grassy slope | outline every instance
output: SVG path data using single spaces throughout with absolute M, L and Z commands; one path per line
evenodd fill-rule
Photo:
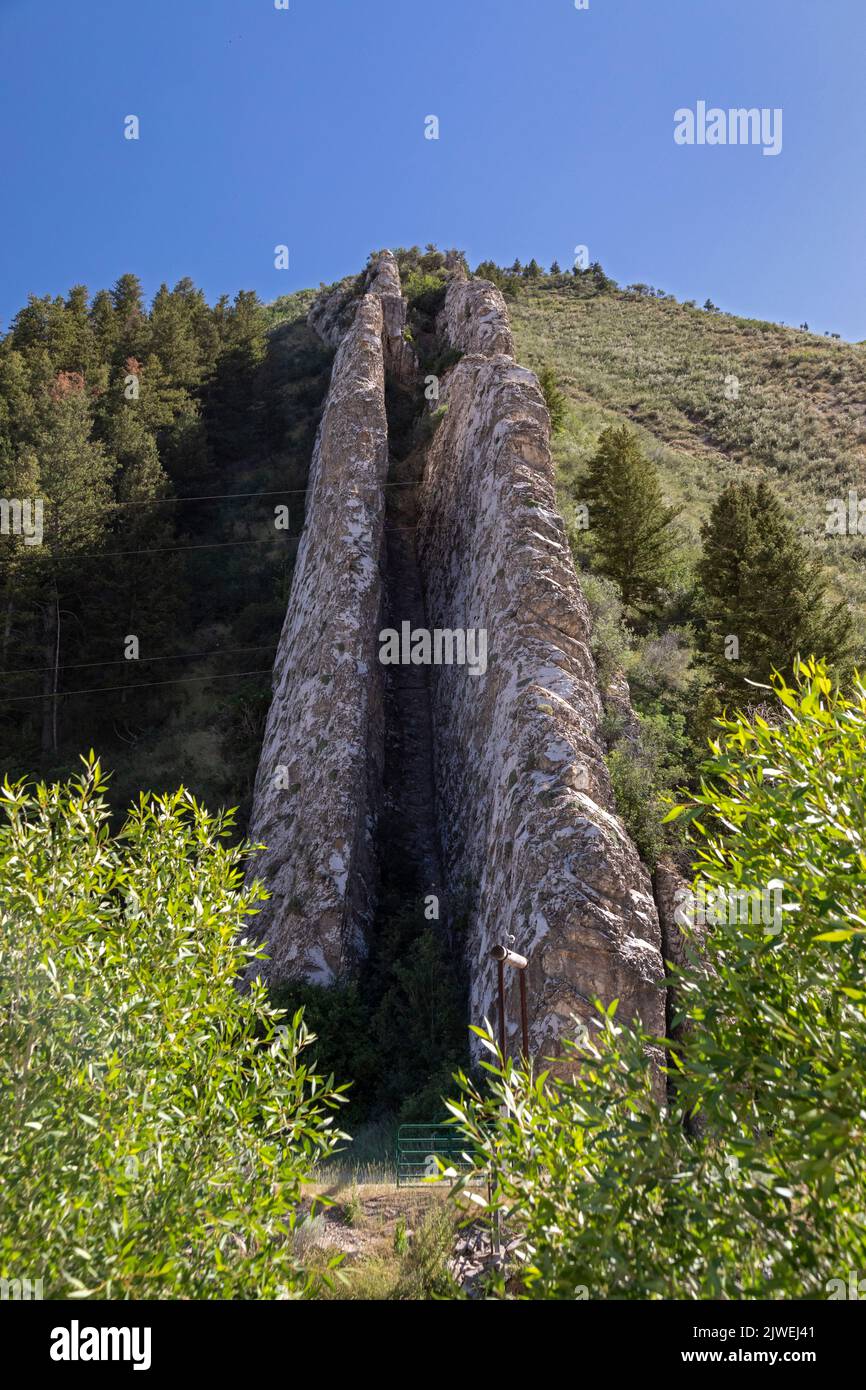
M 819 549 L 836 589 L 858 609 L 861 629 L 866 629 L 866 538 L 825 536 L 826 498 L 845 497 L 852 486 L 866 499 L 866 348 L 779 326 L 624 293 L 586 297 L 564 277 L 562 282 L 540 281 L 508 301 L 520 360 L 535 369 L 545 362 L 553 364 L 571 406 L 566 430 L 554 443 L 565 511 L 601 428 L 624 420 L 639 428 L 648 452 L 658 464 L 669 499 L 684 505 L 683 524 L 697 547 L 699 526 L 719 489 L 732 477 L 766 478 L 778 489 L 801 532 Z M 725 382 L 732 375 L 739 380 L 739 399 L 726 400 Z

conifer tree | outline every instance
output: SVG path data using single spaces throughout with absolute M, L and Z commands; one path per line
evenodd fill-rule
M 557 433 L 562 429 L 565 421 L 567 406 L 566 397 L 559 387 L 556 372 L 550 364 L 546 364 L 538 371 L 538 378 L 550 417 L 552 433 Z
M 810 555 L 785 515 L 781 502 L 767 483 L 732 482 L 720 494 L 702 531 L 704 550 L 697 569 L 702 586 L 703 631 L 699 641 L 720 698 L 754 702 L 758 697 L 745 682 L 767 683 L 773 669 L 788 671 L 797 656 L 817 655 L 833 663 L 843 660 L 850 646 L 852 623 L 845 602 L 829 603 L 820 561 Z
M 594 535 L 599 571 L 620 584 L 624 606 L 632 608 L 654 604 L 669 575 L 669 559 L 678 542 L 671 528 L 680 510 L 665 504 L 654 465 L 645 457 L 635 434 L 625 426 L 608 428 L 602 432 L 580 500 L 589 504 L 591 530 Z
M 81 583 L 75 555 L 99 549 L 110 518 L 110 460 L 102 444 L 91 439 L 92 422 L 83 378 L 78 374 L 59 373 L 43 406 L 36 441 L 39 491 L 45 507 L 43 544 L 37 548 L 40 572 L 39 604 L 43 612 L 44 668 L 43 751 L 55 751 L 58 743 L 58 692 L 61 660 L 61 603 L 67 586 Z

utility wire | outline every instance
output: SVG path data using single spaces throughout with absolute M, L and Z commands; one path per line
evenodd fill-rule
M 57 560 L 87 561 L 159 554 L 172 554 L 256 545 L 268 545 L 280 538 L 293 541 L 299 541 L 305 533 L 301 532 L 294 534 L 275 532 L 274 536 L 263 539 L 251 539 L 229 542 L 199 544 L 187 546 L 151 548 L 112 552 L 101 552 L 90 554 L 80 554 L 76 552 L 61 552 L 52 557 Z M 385 526 L 385 532 L 416 532 L 419 526 L 407 527 Z
M 259 670 L 211 675 L 165 681 L 140 683 L 110 687 L 99 687 L 90 689 L 54 692 L 45 694 L 0 698 L 0 704 L 33 700 L 69 698 L 92 693 L 102 694 L 123 691 L 132 691 L 147 688 L 170 686 L 206 681 L 272 674 L 272 668 L 264 668 Z
M 188 502 L 210 500 L 242 499 L 264 497 L 303 495 L 312 490 L 313 484 L 304 488 L 244 493 L 211 494 L 145 499 L 139 501 L 113 502 L 105 504 L 108 509 L 165 504 L 179 504 Z M 419 486 L 417 481 L 387 481 L 380 484 L 382 488 Z
M 102 552 L 90 554 L 80 554 L 76 552 L 60 553 L 53 558 L 64 560 L 97 560 L 156 554 L 170 554 L 227 548 L 233 548 L 251 545 L 267 545 L 278 539 L 278 532 L 272 537 L 261 539 L 251 539 L 229 542 L 199 544 L 188 546 L 151 548 L 113 552 Z M 302 533 L 295 535 L 287 535 L 283 538 L 290 540 L 299 540 Z
M 137 662 L 150 663 L 165 661 L 194 660 L 225 655 L 267 650 L 275 650 L 278 643 L 265 645 L 219 649 L 208 652 L 179 654 L 140 658 L 135 658 Z M 130 659 L 125 658 L 117 660 L 73 664 L 61 663 L 61 669 L 67 671 L 115 665 L 130 665 Z M 29 667 L 10 671 L 0 671 L 0 679 L 29 674 L 41 674 L 56 669 L 52 666 L 40 668 Z
M 147 499 L 123 501 L 106 501 L 104 505 L 105 511 L 110 511 L 134 507 L 143 507 L 167 504 L 175 505 L 198 501 L 252 499 L 263 497 L 292 496 L 304 495 L 313 489 L 313 483 L 303 488 L 262 491 L 241 493 L 207 494 L 183 496 L 170 496 Z M 420 485 L 420 480 L 383 481 L 379 486 L 383 488 L 415 487 Z M 56 503 L 46 499 L 49 506 L 62 507 L 72 502 L 80 501 L 85 494 L 77 493 Z

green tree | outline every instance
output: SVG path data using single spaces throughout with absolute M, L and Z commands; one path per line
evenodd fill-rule
M 866 1089 L 866 982 L 864 978 L 866 806 L 862 794 L 866 749 L 866 688 L 858 678 L 848 694 L 834 688 L 823 663 L 800 663 L 792 686 L 773 680 L 780 716 L 772 721 L 740 715 L 723 722 L 698 795 L 669 815 L 687 818 L 697 850 L 696 875 L 725 902 L 778 890 L 781 911 L 720 912 L 700 952 L 692 940 L 685 964 L 669 973 L 677 998 L 675 1024 L 684 1024 L 675 1048 L 618 1019 L 615 1002 L 597 1012 L 595 1028 L 568 1046 L 555 1074 L 535 1073 L 498 1059 L 489 1030 L 481 1030 L 489 1056 L 487 1089 L 461 1076 L 461 1095 L 450 1107 L 478 1161 L 474 1175 L 494 1173 L 492 1202 L 528 1255 L 519 1277 L 519 1296 L 548 1299 L 601 1298 L 824 1299 L 866 1261 L 866 1155 L 861 1138 Z M 658 1061 L 663 1045 L 669 1047 L 668 1075 L 676 1087 L 661 1093 Z M 505 1296 L 505 1272 L 495 1278 L 494 1290 Z
M 43 613 L 43 705 L 42 752 L 54 751 L 58 748 L 59 702 L 59 676 L 62 659 L 62 601 L 69 587 L 78 584 L 78 555 L 99 549 L 110 521 L 111 461 L 103 445 L 91 438 L 92 422 L 83 378 L 76 374 L 60 373 L 42 403 L 35 441 L 39 494 L 44 504 L 44 536 L 38 551 L 39 591 L 37 601 Z
M 833 663 L 843 659 L 850 645 L 852 622 L 845 602 L 829 603 L 820 561 L 809 554 L 786 517 L 779 498 L 767 483 L 732 482 L 720 493 L 702 530 L 703 552 L 697 568 L 702 588 L 700 603 L 705 624 L 698 638 L 719 699 L 749 700 L 748 682 L 766 683 L 772 670 L 788 670 L 799 653 L 816 651 Z
M 91 759 L 82 776 L 65 785 L 4 785 L 0 794 L 0 1098 L 4 1120 L 0 1137 L 0 1277 L 15 1278 L 40 1273 L 48 1298 L 273 1298 L 299 1295 L 309 1284 L 292 1240 L 303 1187 L 314 1164 L 332 1153 L 342 1136 L 332 1124 L 342 1093 L 307 1067 L 304 1051 L 312 1040 L 299 1013 L 292 1020 L 271 1007 L 260 982 L 242 994 L 236 980 L 257 954 L 242 937 L 245 923 L 263 894 L 257 885 L 244 887 L 245 848 L 228 848 L 232 817 L 211 817 L 187 792 L 139 801 L 119 838 L 110 838 L 100 765 Z
M 555 369 L 549 364 L 544 364 L 538 372 L 538 378 L 550 417 L 552 433 L 558 433 L 564 426 L 567 409 L 567 399 L 559 387 Z
M 595 539 L 598 570 L 620 584 L 624 604 L 628 607 L 654 604 L 668 577 L 670 557 L 677 543 L 672 524 L 682 509 L 665 505 L 654 465 L 645 457 L 635 434 L 626 427 L 609 427 L 602 432 L 581 498 L 590 507 L 590 527 Z

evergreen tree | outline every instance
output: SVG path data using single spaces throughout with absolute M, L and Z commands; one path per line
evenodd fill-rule
M 108 290 L 100 290 L 94 297 L 90 310 L 90 320 L 101 361 L 106 362 L 113 357 L 119 332 L 116 313 L 112 296 Z
M 37 549 L 40 574 L 38 603 L 43 615 L 44 698 L 42 744 L 44 753 L 58 749 L 58 705 L 59 673 L 62 660 L 61 607 L 68 586 L 74 588 L 81 582 L 75 556 L 100 548 L 110 516 L 110 459 L 101 443 L 91 439 L 92 422 L 83 378 L 78 374 L 60 373 L 43 405 L 36 440 L 39 495 L 44 499 L 44 540 Z
M 557 433 L 563 428 L 566 412 L 567 402 L 564 393 L 560 390 L 556 374 L 551 365 L 545 364 L 538 373 L 538 378 L 550 417 L 552 433 Z
M 786 517 L 780 500 L 767 483 L 733 482 L 720 494 L 702 531 L 704 550 L 697 569 L 702 586 L 701 606 L 705 625 L 699 640 L 720 699 L 749 699 L 747 680 L 766 684 L 773 669 L 787 671 L 797 656 L 818 655 L 833 663 L 843 659 L 850 645 L 852 623 L 845 602 L 829 603 L 820 562 L 809 554 Z
M 616 282 L 606 275 L 601 264 L 596 261 L 590 265 L 588 272 L 596 289 L 601 293 L 609 293 L 616 289 Z
M 591 461 L 588 479 L 580 499 L 589 505 L 591 530 L 595 538 L 599 571 L 620 584 L 624 604 L 629 607 L 645 604 L 653 605 L 668 576 L 670 556 L 677 543 L 670 526 L 681 510 L 665 505 L 655 468 L 642 452 L 637 436 L 624 426 L 606 429 L 600 436 L 598 450 Z
M 118 279 L 111 292 L 118 330 L 114 361 L 117 366 L 123 358 L 131 355 L 143 360 L 148 353 L 150 336 L 149 323 L 145 311 L 141 283 L 136 275 L 126 274 Z

